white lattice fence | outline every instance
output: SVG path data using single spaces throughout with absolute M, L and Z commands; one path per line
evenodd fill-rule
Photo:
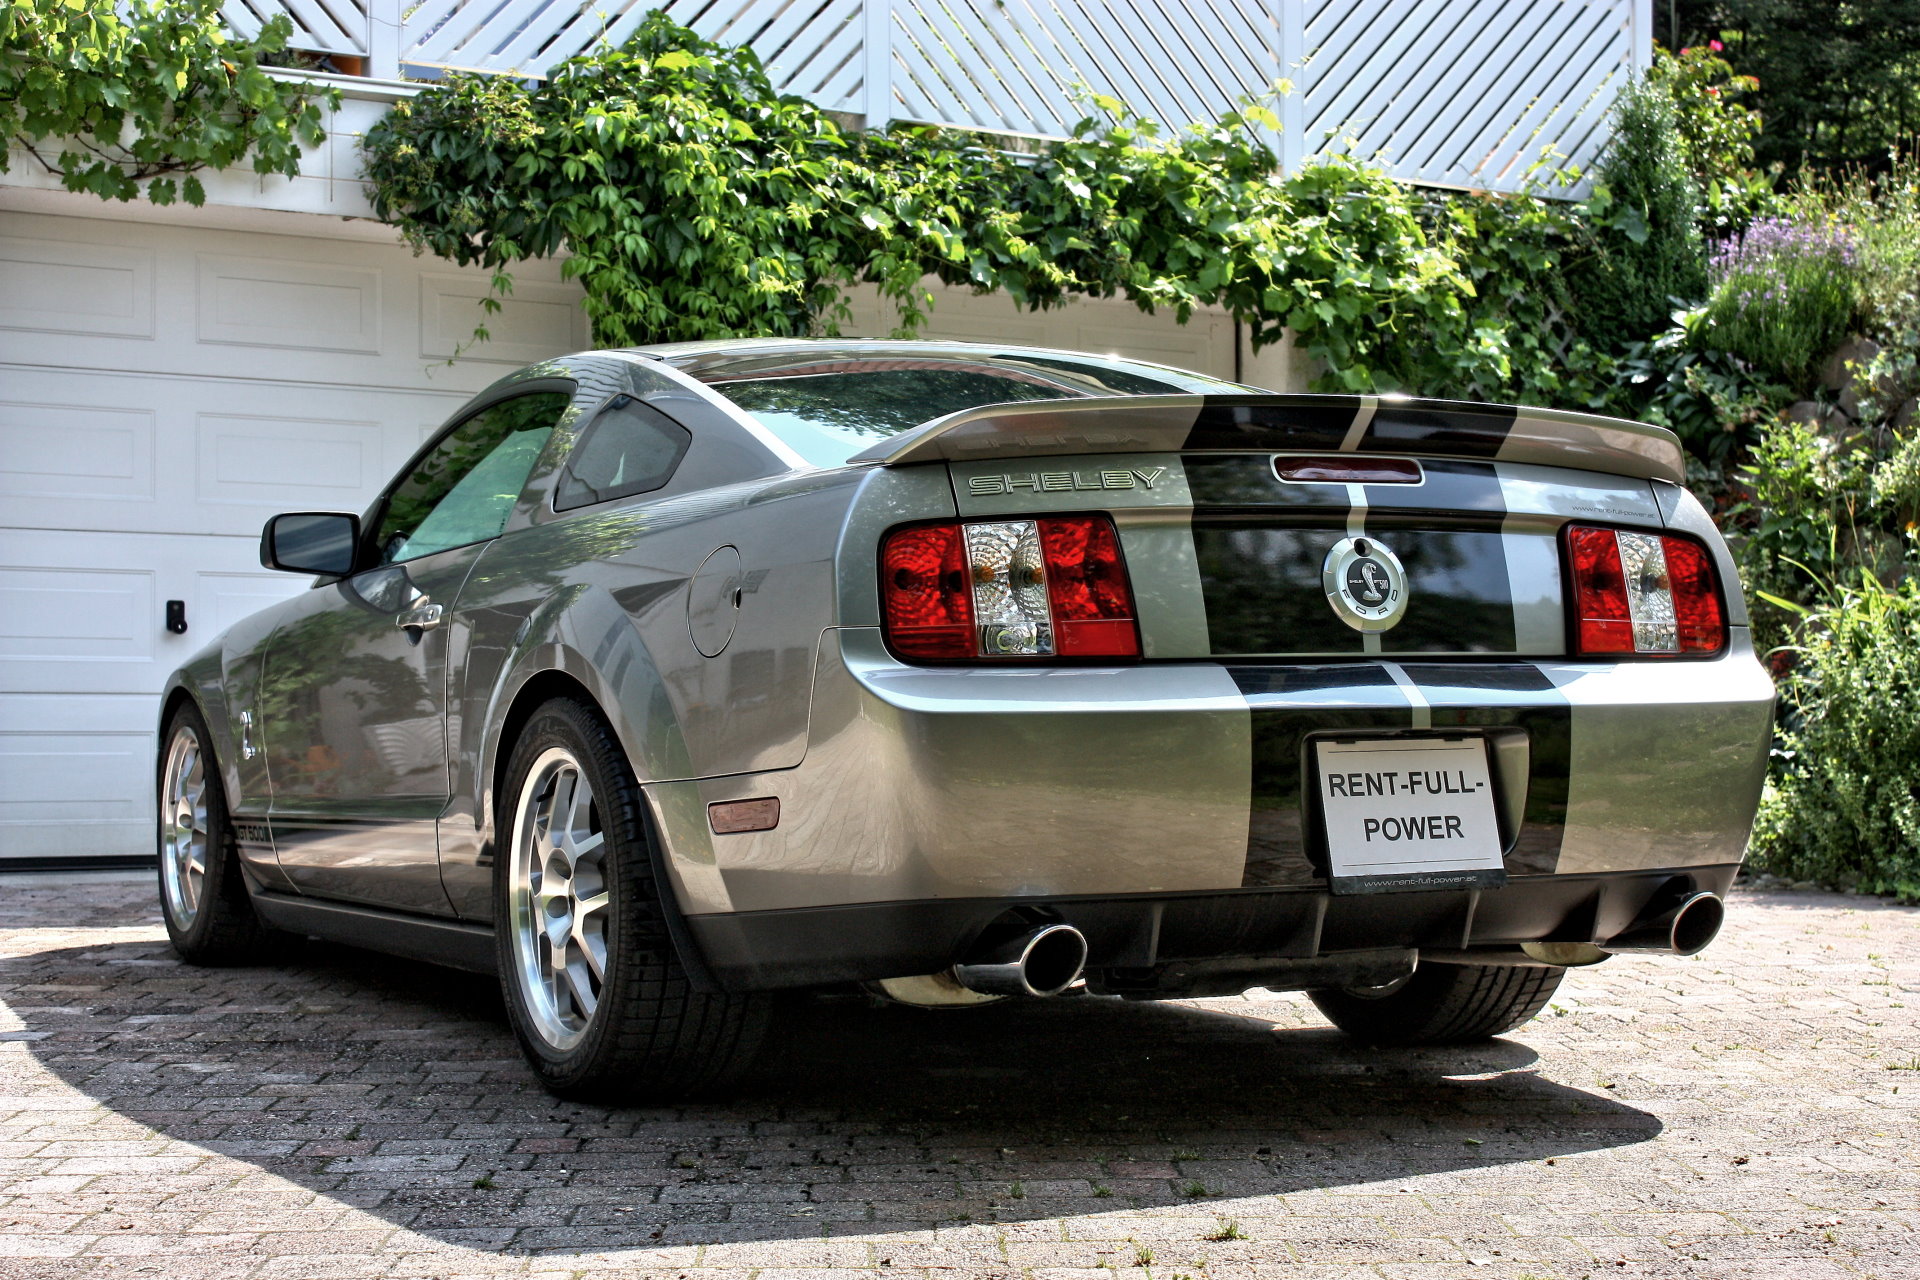
M 1422 183 L 1515 190 L 1546 145 L 1584 168 L 1590 166 L 1607 137 L 1606 112 L 1633 70 L 1650 57 L 1650 0 L 1307 0 L 1300 130 L 1293 144 L 1312 152 L 1350 137 L 1358 154 L 1381 157 L 1398 177 Z
M 1277 29 L 1268 5 L 1237 0 L 1194 0 L 1182 5 L 1148 0 L 1094 0 L 1079 4 L 1024 0 L 978 3 L 961 0 L 923 0 L 916 4 L 893 4 L 888 25 L 891 85 L 876 114 L 922 122 L 956 124 L 1009 133 L 1061 136 L 1091 110 L 1083 96 L 1090 92 L 1114 96 L 1147 117 L 1175 126 L 1216 117 L 1241 96 L 1263 94 L 1282 73 Z
M 1332 146 L 1380 159 L 1400 178 L 1427 184 L 1518 190 L 1545 146 L 1588 168 L 1605 142 L 1607 110 L 1631 72 L 1650 58 L 1651 0 L 929 0 L 392 0 L 229 0 L 226 13 L 236 29 L 252 30 L 274 12 L 287 12 L 298 24 L 296 47 L 367 56 L 370 74 L 395 77 L 411 66 L 544 77 L 560 62 L 599 45 L 622 42 L 656 6 L 709 39 L 754 48 L 781 89 L 878 124 L 901 119 L 1014 134 L 1061 136 L 1089 111 L 1088 94 L 1106 94 L 1171 127 L 1213 118 L 1288 77 L 1296 90 L 1278 104 L 1284 127 L 1276 143 L 1288 169 Z
M 401 60 L 414 65 L 545 77 L 555 65 L 598 45 L 622 43 L 652 10 L 660 9 L 709 40 L 753 47 L 783 90 L 801 94 L 833 110 L 862 111 L 863 0 L 602 0 L 427 0 L 407 13 L 401 24 Z
M 323 53 L 363 56 L 368 52 L 368 0 L 227 0 L 222 9 L 222 16 L 230 27 L 244 36 L 256 35 L 265 22 L 276 16 L 285 15 L 293 22 L 294 30 L 290 47 Z

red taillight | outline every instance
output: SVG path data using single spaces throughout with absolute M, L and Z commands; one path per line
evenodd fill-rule
M 1633 633 L 1623 571 L 1613 529 L 1573 527 L 1568 530 L 1568 543 L 1573 572 L 1577 654 L 1634 653 Z
M 1072 657 L 1139 656 L 1139 643 L 1131 593 L 1115 530 L 1108 520 L 1096 517 L 1064 517 L 1037 520 L 1043 551 L 1058 654 Z
M 1671 585 L 1679 647 L 1682 652 L 1718 652 L 1726 645 L 1727 631 L 1722 602 L 1708 554 L 1699 544 L 1684 539 L 1664 538 L 1665 556 Z
M 1141 654 L 1138 632 L 1124 561 L 1112 523 L 1101 515 L 943 523 L 902 529 L 887 535 L 881 555 L 883 621 L 890 644 L 901 657 L 932 660 L 1088 658 L 1136 658 Z
M 945 524 L 899 530 L 888 536 L 882 552 L 882 602 L 888 637 L 894 648 L 904 656 L 931 659 L 975 656 L 972 596 L 968 581 L 964 536 L 959 525 Z
M 1649 655 L 1720 652 L 1727 642 L 1725 615 L 1710 559 L 1704 547 L 1690 539 L 1606 528 L 1569 526 L 1566 533 L 1575 629 L 1574 652 L 1580 656 Z

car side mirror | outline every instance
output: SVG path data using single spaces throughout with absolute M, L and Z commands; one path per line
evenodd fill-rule
M 301 512 L 276 515 L 265 524 L 260 545 L 260 562 L 267 568 L 298 573 L 341 577 L 353 571 L 359 540 L 360 522 L 356 515 L 339 513 Z

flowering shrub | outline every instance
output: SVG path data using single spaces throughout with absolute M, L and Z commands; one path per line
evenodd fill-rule
M 1827 358 L 1846 335 L 1855 310 L 1854 268 L 1858 257 L 1849 230 L 1838 224 L 1762 218 L 1741 235 L 1722 243 L 1709 260 L 1712 291 L 1704 316 L 1704 336 L 1711 345 L 1741 358 L 1759 371 L 1801 391 L 1810 390 Z
M 1830 588 L 1828 605 L 1804 629 L 1797 651 L 1798 661 L 1782 686 L 1784 728 L 1752 840 L 1750 863 L 1761 871 L 1920 901 L 1920 579 L 1889 588 L 1865 574 L 1857 587 Z
M 1725 47 L 1716 39 L 1706 45 L 1681 49 L 1677 55 L 1656 46 L 1651 78 L 1674 102 L 1679 139 L 1703 202 L 1703 221 L 1721 232 L 1739 229 L 1756 209 L 1772 201 L 1771 182 L 1754 166 L 1754 142 L 1761 132 L 1761 114 L 1744 103 L 1759 88 L 1755 77 L 1737 74 L 1721 55 Z

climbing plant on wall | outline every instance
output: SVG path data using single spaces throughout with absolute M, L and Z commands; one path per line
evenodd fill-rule
M 1259 102 L 1206 124 L 1169 132 L 1102 97 L 1071 137 L 1016 157 L 969 136 L 918 127 L 857 134 L 802 99 L 777 94 L 751 50 L 718 46 L 655 13 L 624 46 L 582 56 L 535 85 L 497 77 L 455 76 L 398 106 L 364 140 L 375 205 L 418 249 L 495 271 L 496 289 L 509 289 L 515 263 L 567 251 L 563 272 L 581 282 L 597 342 L 611 345 L 757 334 L 803 335 L 833 325 L 847 285 L 870 282 L 897 306 L 906 332 L 925 318 L 924 277 L 1005 294 L 1024 307 L 1050 307 L 1073 295 L 1125 297 L 1147 310 L 1223 307 L 1248 325 L 1257 345 L 1291 334 L 1323 365 L 1323 388 L 1521 396 L 1584 404 L 1598 388 L 1542 322 L 1563 248 L 1553 201 L 1464 196 L 1441 217 L 1426 216 L 1420 196 L 1359 159 L 1333 153 L 1285 175 L 1255 128 L 1279 123 Z
M 224 25 L 218 0 L 6 0 L 0 7 L 0 171 L 5 171 L 8 148 L 21 148 L 69 189 L 125 201 L 144 193 L 155 203 L 201 203 L 205 197 L 197 172 L 248 163 L 261 174 L 297 175 L 301 147 L 324 140 L 320 104 L 337 105 L 337 93 L 270 76 L 261 61 L 283 50 L 292 28 L 284 16 L 274 17 L 252 40 L 235 37 Z

